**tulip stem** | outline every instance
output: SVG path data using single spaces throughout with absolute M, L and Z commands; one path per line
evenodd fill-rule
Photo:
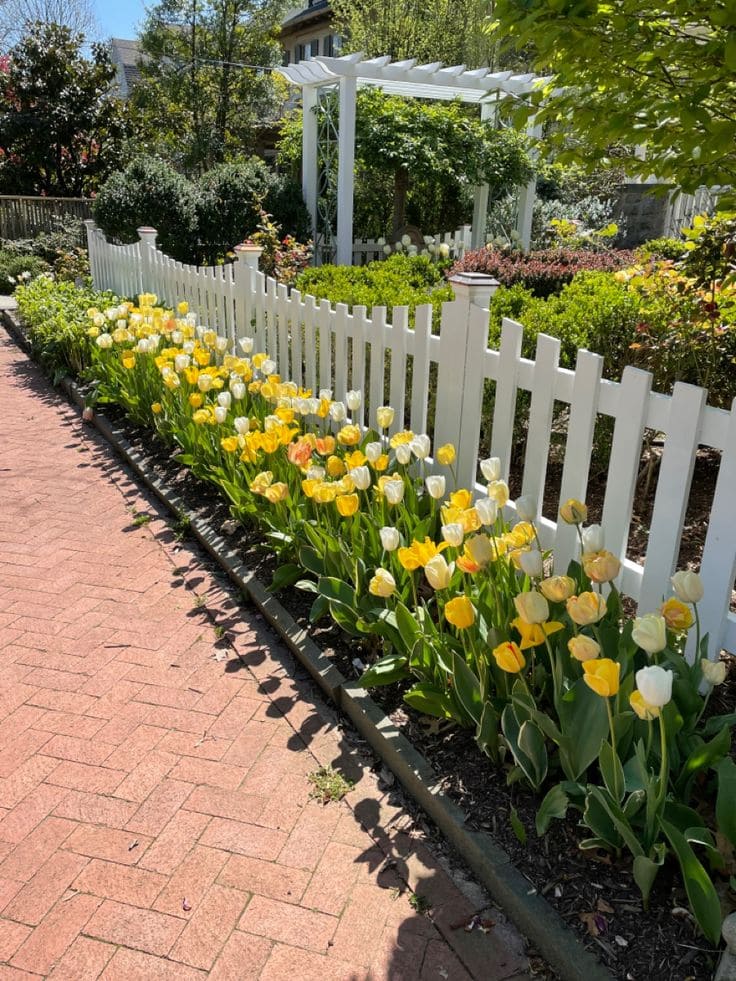
M 656 801 L 656 812 L 659 812 L 664 802 L 667 790 L 669 769 L 668 762 L 668 754 L 666 734 L 662 710 L 660 710 L 659 720 L 661 753 L 661 759 L 659 783 L 659 788 Z
M 701 626 L 697 603 L 693 603 L 693 608 L 695 617 L 696 633 L 696 657 L 700 657 L 701 631 Z
M 608 717 L 611 736 L 611 745 L 614 756 L 617 756 L 616 739 L 613 715 L 610 702 L 610 698 L 605 698 Z M 617 803 L 622 800 L 623 795 L 622 790 L 619 786 L 618 775 L 618 770 L 614 765 L 614 795 Z

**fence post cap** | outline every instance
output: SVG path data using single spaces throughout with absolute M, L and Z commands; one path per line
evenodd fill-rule
M 142 226 L 137 228 L 137 232 L 141 240 L 145 241 L 156 238 L 158 233 L 156 229 L 152 227 L 148 226 Z
M 457 300 L 464 300 L 470 304 L 482 307 L 487 307 L 491 297 L 500 285 L 496 279 L 485 273 L 471 271 L 458 273 L 450 277 L 449 282 L 452 287 Z
M 234 251 L 238 258 L 252 255 L 256 255 L 260 256 L 263 252 L 263 248 L 254 244 L 242 243 L 234 246 Z
M 95 222 L 93 218 L 86 218 L 88 219 L 84 219 L 84 225 L 89 228 L 93 227 L 95 226 Z

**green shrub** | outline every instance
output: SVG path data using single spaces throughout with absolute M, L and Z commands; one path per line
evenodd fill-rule
M 8 294 L 13 292 L 20 283 L 31 279 L 50 269 L 48 263 L 38 256 L 3 249 L 0 253 L 0 293 Z
M 312 221 L 304 200 L 300 183 L 289 175 L 272 175 L 272 182 L 263 203 L 264 210 L 270 214 L 285 236 L 289 235 L 303 243 L 308 242 L 312 236 Z
M 93 208 L 95 221 L 110 240 L 126 244 L 138 240 L 137 227 L 152 226 L 158 230 L 158 246 L 167 254 L 180 261 L 191 262 L 197 253 L 197 193 L 193 184 L 160 159 L 142 157 L 133 161 L 123 170 L 112 175 L 100 189 Z
M 207 264 L 215 264 L 217 260 L 252 233 L 259 222 L 259 202 L 265 198 L 273 183 L 273 178 L 265 163 L 257 157 L 242 162 L 221 164 L 202 175 L 198 183 L 198 193 L 196 199 L 197 225 L 202 261 Z
M 667 260 L 678 261 L 684 258 L 686 251 L 686 246 L 684 240 L 667 237 L 661 237 L 645 242 L 635 250 L 635 256 L 639 261 L 658 260 Z
M 387 259 L 374 261 L 362 267 L 327 265 L 306 270 L 297 278 L 296 286 L 303 294 L 310 294 L 319 299 L 327 299 L 334 303 L 345 303 L 351 308 L 357 305 L 365 305 L 369 310 L 375 306 L 384 306 L 390 309 L 395 306 L 405 305 L 409 307 L 411 320 L 418 305 L 432 303 L 436 314 L 440 310 L 442 302 L 453 299 L 452 287 L 442 283 L 441 271 L 425 256 L 393 255 Z
M 89 339 L 87 334 L 90 324 L 88 309 L 95 307 L 103 310 L 118 302 L 112 293 L 95 291 L 90 287 L 79 287 L 70 281 L 58 281 L 47 275 L 42 275 L 27 284 L 19 286 L 16 293 L 19 309 L 34 354 L 55 383 L 66 374 L 79 376 L 87 366 Z

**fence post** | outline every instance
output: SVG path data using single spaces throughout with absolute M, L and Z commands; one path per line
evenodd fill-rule
M 456 471 L 458 486 L 472 487 L 474 482 L 483 393 L 483 357 L 487 346 L 488 308 L 491 297 L 499 285 L 495 279 L 484 274 L 471 272 L 457 275 L 449 280 L 455 294 L 455 301 L 444 305 L 442 313 L 435 435 L 436 447 L 451 441 L 457 448 Z
M 90 272 L 95 289 L 101 289 L 99 272 L 96 227 L 95 223 L 93 219 L 86 219 L 84 223 L 86 231 L 88 252 L 90 267 Z
M 137 228 L 140 242 L 139 253 L 141 258 L 139 292 L 154 292 L 159 293 L 158 284 L 154 282 L 153 265 L 153 252 L 156 248 L 157 229 L 147 226 Z
M 234 250 L 236 258 L 234 266 L 234 277 L 236 300 L 236 317 L 237 321 L 236 332 L 238 338 L 252 335 L 251 329 L 254 316 L 254 299 L 256 288 L 258 267 L 260 258 L 263 252 L 263 248 L 253 245 L 242 244 L 235 246 Z

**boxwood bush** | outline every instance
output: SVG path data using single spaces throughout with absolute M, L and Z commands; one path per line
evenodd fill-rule
M 0 254 L 0 294 L 11 294 L 21 282 L 35 277 L 41 273 L 49 270 L 49 264 L 39 256 L 9 249 L 1 249 Z

